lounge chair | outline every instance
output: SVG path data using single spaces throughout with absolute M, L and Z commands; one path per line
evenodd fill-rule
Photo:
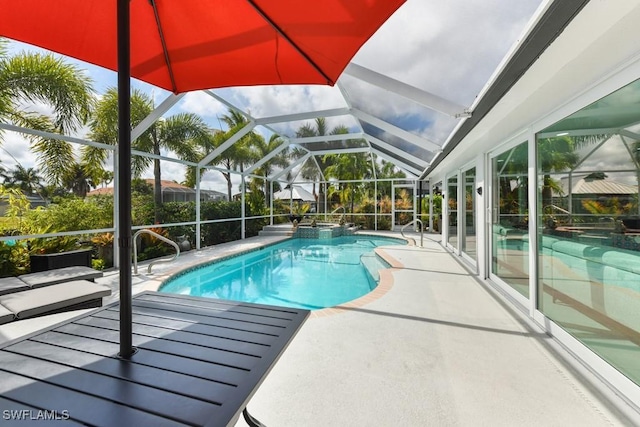
M 94 283 L 87 280 L 76 280 L 68 282 L 51 285 L 44 287 L 11 293 L 0 296 L 0 324 L 6 323 L 17 320 L 78 309 L 100 307 L 102 303 L 102 298 L 111 295 L 111 287 Z
M 4 307 L 0 305 L 0 325 L 11 322 L 11 321 L 15 320 L 15 314 L 10 311 Z
M 28 290 L 30 289 L 30 286 L 18 278 L 16 277 L 7 277 L 5 278 L 0 278 L 0 296 L 6 294 Z
M 84 280 L 95 281 L 95 279 L 103 276 L 103 272 L 84 266 L 72 266 L 67 267 L 17 276 L 18 278 L 27 284 L 31 288 L 37 288 L 50 285 L 67 282 L 74 280 Z
M 74 266 L 57 269 L 27 274 L 15 277 L 0 278 L 0 296 L 6 294 L 28 290 L 76 280 L 84 280 L 95 281 L 95 279 L 103 276 L 103 272 L 84 266 Z

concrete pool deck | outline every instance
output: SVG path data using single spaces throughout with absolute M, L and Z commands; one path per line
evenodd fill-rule
M 332 426 L 355 425 L 391 426 L 457 426 L 478 425 L 505 426 L 524 425 L 547 426 L 556 425 L 607 426 L 640 425 L 640 415 L 618 400 L 591 375 L 567 362 L 548 336 L 531 325 L 517 313 L 506 306 L 438 242 L 440 235 L 425 236 L 424 247 L 408 246 L 385 248 L 385 252 L 401 265 L 387 272 L 392 283 L 384 293 L 363 304 L 338 308 L 328 315 L 310 317 L 248 405 L 251 413 L 268 426 Z M 134 276 L 134 293 L 153 287 L 180 267 L 281 240 L 276 237 L 256 237 L 240 242 L 184 253 L 177 263 L 154 266 L 152 275 Z M 28 320 L 0 326 L 0 341 L 7 339 L 8 327 L 27 329 Z M 117 273 L 108 273 L 99 281 L 117 288 Z M 32 319 L 32 328 L 43 328 L 49 319 Z M 236 426 L 246 425 L 241 419 Z M 13 329 L 14 336 L 22 332 Z

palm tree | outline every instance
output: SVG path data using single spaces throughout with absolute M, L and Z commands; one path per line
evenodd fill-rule
M 181 159 L 191 161 L 197 161 L 198 155 L 196 147 L 197 143 L 210 138 L 208 128 L 204 122 L 199 116 L 188 113 L 181 113 L 157 121 L 131 144 L 134 149 L 161 156 L 161 150 L 171 150 Z M 95 116 L 91 124 L 90 139 L 107 144 L 116 145 L 118 136 L 118 108 L 117 104 L 118 96 L 116 88 L 109 88 L 97 105 Z M 140 156 L 134 156 L 132 160 L 132 170 L 135 177 L 139 177 L 153 163 L 154 181 L 154 218 L 157 223 L 161 222 L 160 213 L 160 207 L 162 203 L 161 174 L 160 159 Z M 153 99 L 139 90 L 133 90 L 131 96 L 131 126 L 135 127 L 154 110 Z M 82 152 L 83 164 L 98 166 L 102 169 L 108 154 L 105 150 L 89 146 L 84 146 Z M 93 176 L 97 171 L 89 171 L 88 175 Z
M 113 181 L 114 177 L 114 172 L 109 170 L 104 170 L 100 173 L 97 173 L 96 175 L 89 178 L 88 182 L 91 188 L 97 188 L 100 186 L 105 187 Z
M 255 174 L 266 177 L 263 181 L 265 200 L 270 200 L 269 186 L 266 179 L 271 175 L 274 167 L 286 168 L 289 164 L 288 154 L 284 150 L 279 153 L 266 162 L 259 168 L 255 170 Z M 273 134 L 270 138 L 268 142 L 260 135 L 256 134 L 251 141 L 251 148 L 254 154 L 252 157 L 258 159 L 262 159 L 283 143 L 283 141 L 279 135 Z
M 71 170 L 64 176 L 63 183 L 65 188 L 72 191 L 77 197 L 84 198 L 88 192 L 90 188 L 91 177 L 87 175 L 86 170 L 80 163 L 74 163 Z
M 6 187 L 11 188 L 17 188 L 27 195 L 39 194 L 41 189 L 42 189 L 41 178 L 38 174 L 37 170 L 33 168 L 26 168 L 18 164 L 14 169 L 6 174 L 5 183 Z
M 20 53 L 9 57 L 6 47 L 7 41 L 0 38 L 0 122 L 12 123 L 23 127 L 55 133 L 67 134 L 76 131 L 88 121 L 94 104 L 94 94 L 90 77 L 75 65 L 68 64 L 50 54 L 30 53 Z M 30 135 L 32 150 L 38 154 L 40 168 L 45 177 L 52 182 L 60 183 L 63 176 L 74 162 L 73 149 L 68 142 L 33 136 Z M 52 116 L 36 113 L 25 107 L 25 103 L 43 103 L 52 108 Z
M 586 142 L 577 143 L 573 138 L 567 136 L 559 137 L 540 139 L 537 144 L 539 168 L 543 174 L 544 172 L 541 193 L 541 199 L 543 209 L 552 204 L 552 198 L 553 192 L 562 193 L 562 189 L 558 182 L 554 181 L 551 177 L 551 172 L 564 172 L 571 169 L 577 164 L 579 157 L 576 151 L 577 146 Z M 518 165 L 520 171 L 526 171 L 526 163 Z M 525 160 L 527 156 L 515 156 L 519 158 L 524 157 Z
M 245 166 L 257 160 L 249 147 L 257 134 L 252 131 L 243 136 L 240 140 L 228 148 L 213 160 L 211 164 L 223 166 L 227 171 L 238 170 L 243 171 Z M 220 118 L 229 128 L 226 132 L 219 130 L 215 130 L 210 133 L 209 138 L 200 141 L 200 153 L 199 158 L 201 159 L 231 138 L 235 134 L 249 123 L 245 116 L 235 111 L 230 109 L 227 114 Z M 228 201 L 232 200 L 232 188 L 231 173 L 220 171 L 227 183 Z M 192 169 L 187 180 L 190 184 L 194 179 L 195 173 Z
M 253 154 L 250 149 L 253 141 L 258 135 L 252 131 L 246 134 L 238 141 L 234 145 L 233 149 L 232 163 L 234 167 L 239 169 L 240 173 L 244 171 L 244 167 L 258 160 Z M 230 137 L 238 132 L 248 124 L 248 121 L 246 117 L 240 113 L 234 110 L 229 110 L 228 114 L 221 117 L 222 121 L 226 123 L 229 128 L 228 135 Z
M 391 162 L 379 159 L 374 155 L 375 176 L 379 179 L 400 178 L 406 178 L 406 174 L 404 172 L 397 170 L 395 165 Z M 382 181 L 377 184 L 377 189 L 379 197 L 391 195 L 391 181 Z M 374 184 L 370 182 L 367 185 L 369 189 L 373 192 Z
M 369 153 L 354 153 L 350 154 L 330 154 L 325 156 L 326 160 L 333 163 L 325 170 L 327 177 L 332 177 L 341 180 L 354 180 L 361 181 L 372 177 L 372 165 Z M 350 212 L 353 213 L 355 203 L 362 195 L 362 191 L 364 188 L 364 183 L 360 184 L 356 182 L 345 182 L 340 184 L 338 191 L 342 203 L 350 205 Z
M 299 138 L 319 136 L 345 134 L 349 134 L 349 129 L 343 125 L 336 125 L 329 133 L 327 130 L 326 118 L 319 117 L 314 120 L 314 125 L 307 123 L 300 127 L 296 132 L 296 137 Z M 305 162 L 301 170 L 301 175 L 304 179 L 312 182 L 312 193 L 316 195 L 316 183 L 321 177 L 327 168 L 331 165 L 334 158 L 329 156 L 317 157 L 318 163 L 309 161 Z M 317 149 L 325 149 L 328 142 L 317 142 L 310 144 L 305 144 L 306 147 L 312 150 Z M 292 157 L 300 157 L 307 152 L 296 148 L 292 153 Z

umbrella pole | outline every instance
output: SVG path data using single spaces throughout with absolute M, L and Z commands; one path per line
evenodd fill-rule
M 119 357 L 126 359 L 130 358 L 135 351 L 132 345 L 132 295 L 131 250 L 132 242 L 131 223 L 131 141 L 130 118 L 130 0 L 118 0 L 117 4 L 118 52 L 118 121 L 119 125 L 118 142 L 118 160 L 119 164 L 118 175 L 119 184 L 118 189 L 119 222 L 118 237 L 120 269 L 119 280 L 120 294 L 119 298 L 120 306 L 120 348 Z

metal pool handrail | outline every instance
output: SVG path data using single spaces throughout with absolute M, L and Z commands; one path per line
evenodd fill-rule
M 163 258 L 151 261 L 148 266 L 147 271 L 148 274 L 151 273 L 151 269 L 152 265 L 163 262 L 171 262 L 178 258 L 180 253 L 180 249 L 178 245 L 173 241 L 157 233 L 147 229 L 141 229 L 134 234 L 133 239 L 133 259 L 134 275 L 138 275 L 137 260 L 137 237 L 141 234 L 149 234 L 160 240 L 169 244 L 175 248 L 176 252 L 173 257 L 169 258 Z
M 346 211 L 344 206 L 340 206 L 338 207 L 331 212 L 330 215 L 332 215 L 337 212 L 337 211 L 341 209 L 344 215 L 345 213 L 346 215 Z
M 333 218 L 333 215 L 340 210 L 342 210 L 342 217 L 344 218 L 346 215 L 346 211 L 345 207 L 341 205 L 335 209 L 329 214 L 330 218 Z M 326 217 L 325 218 L 326 220 Z
M 420 225 L 420 230 L 421 236 L 420 243 L 420 247 L 423 247 L 423 241 L 424 229 L 422 221 L 420 219 L 416 219 L 402 226 L 401 231 L 401 235 L 406 238 L 405 234 L 404 236 L 404 231 L 406 227 L 415 223 L 419 223 Z

